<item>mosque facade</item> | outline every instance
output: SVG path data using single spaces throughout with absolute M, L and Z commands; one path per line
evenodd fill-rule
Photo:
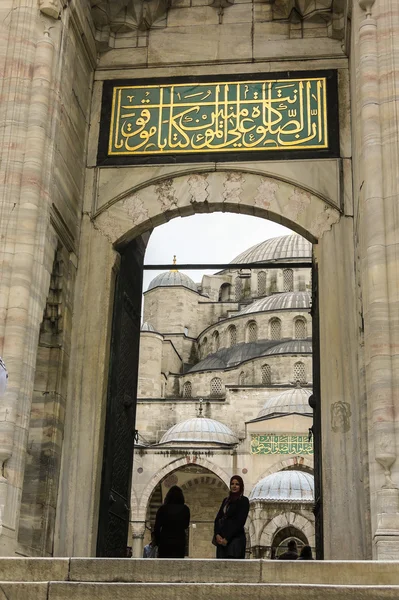
M 142 543 L 149 539 L 156 511 L 170 486 L 176 484 L 182 487 L 192 514 L 187 551 L 188 556 L 198 558 L 213 557 L 216 549 L 211 545 L 214 518 L 221 500 L 226 496 L 229 474 L 236 473 L 243 477 L 251 508 L 247 526 L 247 554 L 252 557 L 272 557 L 285 550 L 288 540 L 294 538 L 299 545 L 309 544 L 315 547 L 313 453 L 312 431 L 313 417 L 309 401 L 312 391 L 311 269 L 296 269 L 296 263 L 311 262 L 311 244 L 296 233 L 262 242 L 232 260 L 236 268 L 203 277 L 200 285 L 176 269 L 160 274 L 152 280 L 144 294 L 144 321 L 141 332 L 136 425 L 138 432 L 133 471 L 133 488 L 136 501 L 132 509 L 132 544 L 135 557 L 142 554 Z M 248 263 L 260 263 L 259 268 L 246 269 Z M 274 269 L 266 267 L 269 262 L 274 262 Z M 149 489 L 155 477 L 158 483 Z M 277 268 L 282 261 L 286 268 Z
M 247 547 L 249 556 L 268 555 L 284 541 L 276 536 L 277 527 L 314 542 L 324 559 L 399 559 L 399 331 L 398 98 L 399 24 L 397 3 L 392 0 L 2 0 L 0 7 L 0 191 L 0 393 L 0 556 L 125 556 L 128 533 L 136 554 L 168 483 L 177 478 L 192 505 L 191 556 L 198 539 L 208 540 L 211 515 L 233 472 L 242 472 L 252 504 Z M 242 266 L 204 277 L 198 287 L 170 264 L 145 294 L 145 331 L 140 331 L 144 254 L 152 230 L 171 219 L 212 212 L 243 214 L 280 223 L 307 241 L 313 284 L 283 242 L 275 251 L 293 264 L 280 269 L 245 269 L 248 254 L 256 261 L 256 248 L 237 258 Z M 298 452 L 269 455 L 264 439 L 253 452 L 254 439 L 297 435 L 307 439 L 311 414 L 274 413 L 274 407 L 307 406 L 301 399 L 311 390 L 320 461 Z M 208 489 L 204 522 L 194 503 L 205 480 Z M 276 497 L 288 478 L 299 495 Z M 315 476 L 314 521 L 310 499 L 312 468 Z M 139 380 L 137 368 L 140 344 L 142 365 Z M 199 441 L 186 440 L 195 433 L 205 437 Z M 314 318 L 308 316 L 310 291 Z

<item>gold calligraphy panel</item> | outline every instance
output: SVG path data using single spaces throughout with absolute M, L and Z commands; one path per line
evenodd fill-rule
M 262 435 L 252 434 L 251 439 L 251 454 L 273 455 L 282 454 L 309 455 L 313 454 L 313 439 L 309 442 L 308 436 L 296 435 L 280 435 L 266 434 Z
M 327 97 L 327 77 L 309 77 L 292 79 L 184 84 L 136 86 L 117 86 L 113 88 L 112 109 L 108 150 L 108 156 L 231 152 L 281 150 L 307 150 L 328 148 Z

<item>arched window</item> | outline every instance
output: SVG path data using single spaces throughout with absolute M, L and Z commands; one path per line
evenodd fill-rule
M 218 330 L 213 333 L 212 339 L 213 343 L 213 351 L 215 352 L 219 349 L 220 345 L 220 338 Z
M 294 381 L 296 382 L 305 383 L 307 382 L 305 366 L 304 363 L 299 361 L 295 363 L 294 368 Z
M 295 339 L 305 339 L 307 336 L 306 320 L 299 318 L 295 320 Z
M 223 396 L 223 386 L 222 381 L 220 378 L 216 377 L 211 380 L 210 385 L 210 396 L 213 397 L 218 397 Z
M 206 335 L 203 339 L 202 346 L 203 354 L 206 355 L 207 351 L 207 347 L 208 341 Z
M 269 323 L 270 333 L 270 339 L 273 340 L 280 340 L 281 338 L 281 323 L 280 319 L 276 318 L 272 318 Z
M 245 373 L 246 372 L 242 371 L 239 376 L 239 385 L 244 385 L 245 383 Z
M 266 385 L 271 384 L 271 368 L 269 364 L 263 364 L 261 368 L 262 384 Z
M 228 337 L 228 346 L 231 347 L 237 344 L 237 331 L 235 326 L 234 325 L 230 325 L 227 331 Z
M 186 398 L 191 398 L 192 396 L 192 385 L 190 381 L 186 381 L 183 386 L 183 397 Z
M 285 269 L 283 272 L 283 291 L 285 292 L 289 292 L 293 291 L 293 285 L 294 281 L 293 270 L 291 269 Z
M 220 288 L 219 291 L 219 301 L 229 301 L 231 297 L 231 285 L 228 283 L 223 283 Z
M 266 272 L 264 271 L 259 271 L 257 275 L 257 285 L 258 291 L 257 289 L 258 296 L 262 296 L 266 295 Z
M 246 330 L 246 342 L 253 342 L 257 341 L 258 337 L 258 329 L 257 324 L 255 321 L 251 321 L 247 323 Z
M 242 283 L 242 279 L 239 277 L 237 277 L 235 281 L 235 299 L 236 301 L 240 301 L 242 297 L 243 288 Z

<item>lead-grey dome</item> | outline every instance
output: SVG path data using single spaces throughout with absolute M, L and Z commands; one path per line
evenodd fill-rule
M 257 300 L 240 311 L 239 315 L 259 312 L 272 311 L 287 310 L 310 309 L 311 297 L 311 293 L 304 291 L 306 292 L 287 292 L 274 294 L 271 296 L 265 297 Z
M 309 398 L 312 393 L 312 389 L 297 387 L 285 391 L 272 397 L 268 398 L 258 415 L 258 418 L 274 415 L 283 414 L 290 414 L 295 413 L 307 415 L 312 415 L 312 410 L 309 404 Z
M 195 417 L 182 422 L 178 423 L 172 427 L 164 434 L 159 443 L 161 444 L 174 443 L 209 443 L 221 445 L 230 445 L 238 443 L 238 439 L 234 434 L 229 427 L 218 421 L 202 417 Z
M 233 263 L 242 263 L 259 262 L 272 260 L 311 259 L 312 253 L 312 247 L 311 243 L 301 236 L 295 233 L 293 234 L 270 239 L 264 241 L 244 251 L 231 261 Z
M 182 286 L 192 290 L 198 293 L 197 287 L 194 281 L 188 276 L 178 271 L 170 271 L 168 272 L 162 273 L 156 276 L 150 283 L 147 290 L 148 291 L 157 287 L 161 287 Z
M 314 503 L 314 476 L 304 471 L 286 470 L 271 474 L 259 481 L 254 487 L 249 496 L 250 501 L 260 500 L 266 502 L 289 502 Z
M 155 329 L 152 324 L 146 321 L 147 322 L 144 322 L 141 328 L 141 331 L 144 331 L 155 332 Z

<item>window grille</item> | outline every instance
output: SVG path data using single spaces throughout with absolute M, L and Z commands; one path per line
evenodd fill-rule
M 222 380 L 216 377 L 211 380 L 210 385 L 210 393 L 211 397 L 218 397 L 223 396 L 223 387 Z
M 235 299 L 236 301 L 240 301 L 242 297 L 243 288 L 242 283 L 242 281 L 240 277 L 237 277 L 235 281 Z
M 292 269 L 285 269 L 283 272 L 283 291 L 285 292 L 289 292 L 293 291 L 293 284 L 294 280 L 293 271 Z
M 229 346 L 231 347 L 237 344 L 237 331 L 235 326 L 233 325 L 228 328 L 228 332 Z
M 306 383 L 306 372 L 304 363 L 300 362 L 296 362 L 294 366 L 294 380 L 295 382 Z
M 191 398 L 192 396 L 192 385 L 190 381 L 188 381 L 184 383 L 183 388 L 183 397 L 186 398 Z
M 257 276 L 258 296 L 262 296 L 266 295 L 266 272 L 262 271 L 260 271 Z
M 244 385 L 245 383 L 245 373 L 242 371 L 239 376 L 239 385 Z
M 252 321 L 248 323 L 247 328 L 247 341 L 249 342 L 253 342 L 257 341 L 258 335 L 258 330 L 257 325 L 255 321 Z
M 215 352 L 219 349 L 220 345 L 220 339 L 218 331 L 215 331 L 213 335 L 213 351 Z
M 271 384 L 271 368 L 269 364 L 265 364 L 261 367 L 262 383 L 263 384 Z
M 281 338 L 281 323 L 280 319 L 276 318 L 270 320 L 270 339 L 275 340 L 280 340 Z
M 302 319 L 298 319 L 296 320 L 295 321 L 295 339 L 302 339 L 306 338 L 306 322 Z

